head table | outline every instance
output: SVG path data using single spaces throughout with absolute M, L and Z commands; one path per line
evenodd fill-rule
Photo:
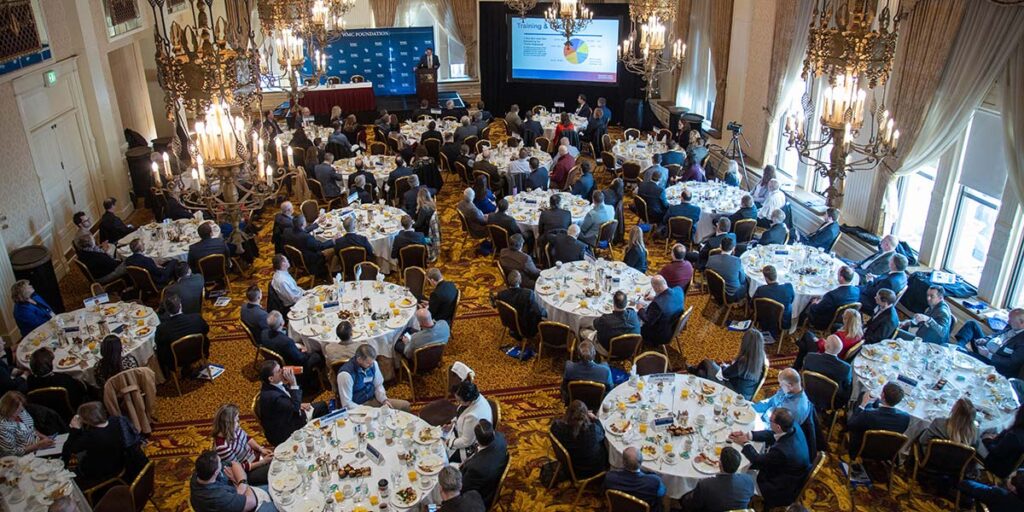
M 537 190 L 519 192 L 513 196 L 505 196 L 509 203 L 508 213 L 516 220 L 521 230 L 533 231 L 535 236 L 539 236 L 539 222 L 541 211 L 550 208 L 550 196 L 557 194 L 561 196 L 560 208 L 567 210 L 571 213 L 573 223 L 578 224 L 582 223 L 586 215 L 592 208 L 592 203 L 570 193 L 551 190 L 535 189 Z
M 108 331 L 121 337 L 123 354 L 133 356 L 142 367 L 154 354 L 154 339 L 156 327 L 160 322 L 153 309 L 142 305 L 121 302 L 104 304 L 97 307 L 85 308 L 57 315 L 31 332 L 18 345 L 16 353 L 19 363 L 26 366 L 32 353 L 42 347 L 50 348 L 54 353 L 54 371 L 65 373 L 92 385 L 96 385 L 95 368 L 100 359 L 100 344 Z
M 715 222 L 718 217 L 731 215 L 739 209 L 742 197 L 748 193 L 738 187 L 733 187 L 720 182 L 685 182 L 669 186 L 666 190 L 668 202 L 673 205 L 681 203 L 681 195 L 684 188 L 691 192 L 691 203 L 701 208 L 701 215 L 696 226 L 696 240 L 700 241 L 715 233 Z
M 63 462 L 59 459 L 40 458 L 32 454 L 21 456 L 6 456 L 0 459 L 0 510 L 11 511 L 46 512 L 51 504 L 56 500 L 69 495 L 77 510 L 92 510 L 75 482 L 73 473 L 65 469 Z
M 592 263 L 581 261 L 561 264 L 543 271 L 535 286 L 539 301 L 548 310 L 548 319 L 568 324 L 577 334 L 582 328 L 591 328 L 595 320 L 602 315 L 613 311 L 612 302 L 614 293 L 620 290 L 626 293 L 630 303 L 634 305 L 651 290 L 651 278 L 619 261 L 608 261 L 600 258 Z
M 711 477 L 720 471 L 717 462 L 723 447 L 731 446 L 738 451 L 743 448 L 726 439 L 732 431 L 748 432 L 767 428 L 749 403 L 742 396 L 715 382 L 690 375 L 670 374 L 656 374 L 643 377 L 634 377 L 615 388 L 605 397 L 599 414 L 609 447 L 609 461 L 612 467 L 622 467 L 622 453 L 631 446 L 641 450 L 643 458 L 642 468 L 661 475 L 669 497 L 678 498 L 693 489 L 701 479 Z M 655 427 L 655 418 L 672 419 L 671 425 Z M 747 471 L 751 463 L 743 456 L 739 471 Z
M 613 146 L 611 150 L 619 163 L 632 161 L 640 163 L 641 171 L 649 166 L 653 155 L 667 152 L 667 147 L 665 143 L 656 141 L 649 136 L 645 139 L 632 139 L 619 141 Z
M 345 217 L 354 215 L 356 219 L 356 233 L 367 238 L 372 247 L 377 258 L 377 264 L 385 274 L 390 273 L 391 269 L 391 253 L 393 240 L 401 229 L 401 218 L 407 214 L 402 210 L 394 207 L 378 204 L 359 204 L 326 212 L 313 233 L 314 237 L 321 241 L 332 240 L 345 233 L 343 222 Z
M 171 260 L 187 261 L 188 247 L 200 240 L 197 229 L 203 221 L 195 219 L 181 219 L 172 221 L 168 219 L 161 223 L 151 223 L 141 226 L 136 230 L 117 241 L 119 255 L 125 258 L 131 254 L 129 243 L 138 237 L 144 241 L 144 254 L 161 264 Z M 214 222 L 214 234 L 219 237 L 219 230 Z
M 387 503 L 389 510 L 403 510 L 430 503 L 441 503 L 436 474 L 447 464 L 447 455 L 441 437 L 441 430 L 410 414 L 385 408 L 378 409 L 359 406 L 351 411 L 333 413 L 322 418 L 313 420 L 276 448 L 269 472 L 269 491 L 276 507 L 283 512 L 359 511 L 376 512 L 382 503 Z M 379 453 L 380 459 L 375 461 L 372 451 Z
M 761 270 L 765 266 L 770 264 L 776 267 L 779 283 L 793 283 L 795 294 L 792 310 L 792 319 L 796 319 L 813 297 L 819 297 L 838 287 L 838 271 L 845 263 L 833 255 L 818 248 L 801 245 L 768 245 L 755 247 L 745 252 L 741 257 L 744 270 L 750 281 L 748 292 L 751 297 L 758 287 L 766 283 Z M 853 286 L 860 280 L 855 273 Z

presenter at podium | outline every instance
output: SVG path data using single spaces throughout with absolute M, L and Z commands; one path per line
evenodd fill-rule
M 438 69 L 440 65 L 439 59 L 433 52 L 432 48 L 427 47 L 424 55 L 422 55 L 417 66 L 418 69 Z

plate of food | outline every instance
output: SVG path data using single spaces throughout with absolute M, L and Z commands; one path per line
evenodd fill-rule
M 288 461 L 293 459 L 298 451 L 299 445 L 294 442 L 286 442 L 277 446 L 274 451 L 274 459 L 282 461 Z
M 701 382 L 701 393 L 706 396 L 709 396 L 715 394 L 716 390 L 715 386 L 707 382 Z
M 689 435 L 695 432 L 695 428 L 690 426 L 684 426 L 673 424 L 668 427 L 667 430 L 670 435 L 675 437 Z
M 136 318 L 143 318 L 149 315 L 152 310 L 151 310 L 147 308 L 139 308 L 134 310 L 133 315 Z
M 418 502 L 418 495 L 416 490 L 411 485 L 398 490 L 392 495 L 391 500 L 393 505 L 399 508 L 410 508 Z
M 152 333 L 154 329 L 150 326 L 146 325 L 138 328 L 133 331 L 133 336 L 139 338 L 144 337 Z
M 341 450 L 347 453 L 352 453 L 356 451 L 358 447 L 358 443 L 356 439 L 351 439 L 341 443 L 339 447 Z
M 69 355 L 59 359 L 57 362 L 57 369 L 68 369 L 77 366 L 82 360 L 76 356 Z
M 732 416 L 737 423 L 744 424 L 748 424 L 752 422 L 756 419 L 757 415 L 753 409 L 749 408 L 742 409 L 738 409 L 731 411 Z
M 712 475 L 719 473 L 719 461 L 703 453 L 700 453 L 694 458 L 693 463 L 694 468 L 699 472 Z
M 432 454 L 420 459 L 417 463 L 417 469 L 421 474 L 430 476 L 433 475 L 438 474 L 445 464 L 443 459 L 437 455 Z
M 368 466 L 360 467 L 358 468 L 354 467 L 350 464 L 345 464 L 344 466 L 338 469 L 339 478 L 362 478 L 369 477 L 372 473 L 372 469 Z
M 288 492 L 298 488 L 302 481 L 301 477 L 297 473 L 291 472 L 285 473 L 278 476 L 271 481 L 271 485 L 274 490 L 278 492 Z
M 120 307 L 116 305 L 110 305 L 103 307 L 102 312 L 105 316 L 111 316 L 115 315 L 120 311 Z
M 630 395 L 627 399 L 628 402 L 632 404 L 639 402 L 642 398 L 641 394 L 638 392 L 634 392 L 634 393 Z
M 440 428 L 434 427 L 424 427 L 419 430 L 414 437 L 415 441 L 421 444 L 431 444 L 441 439 L 442 432 Z
M 660 452 L 657 446 L 649 443 L 644 443 L 641 447 L 641 452 L 645 460 L 655 460 Z
M 399 307 L 405 308 L 414 307 L 417 303 L 415 300 L 409 297 L 404 297 L 397 303 Z
M 613 421 L 609 424 L 608 430 L 614 435 L 620 436 L 628 432 L 632 425 L 632 422 L 629 420 L 625 418 Z
M 409 321 L 399 316 L 393 316 L 386 321 L 386 326 L 392 329 L 397 329 L 405 326 Z

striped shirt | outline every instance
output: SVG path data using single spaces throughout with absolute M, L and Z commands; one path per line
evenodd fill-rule
M 252 450 L 249 446 L 249 437 L 245 431 L 240 426 L 235 429 L 234 440 L 228 441 L 222 437 L 214 437 L 214 447 L 224 466 L 228 466 L 233 462 L 238 462 L 248 472 L 250 468 L 249 463 L 255 461 L 255 456 Z
M 0 419 L 0 456 L 15 455 L 19 456 L 25 454 L 25 448 L 35 441 L 35 432 L 33 418 L 23 409 L 16 420 Z

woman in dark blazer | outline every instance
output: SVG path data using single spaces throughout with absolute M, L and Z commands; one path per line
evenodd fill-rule
M 597 418 L 590 412 L 582 401 L 575 400 L 569 404 L 564 418 L 555 420 L 551 426 L 551 432 L 571 456 L 575 474 L 578 479 L 587 478 L 608 469 L 608 457 L 604 430 Z
M 117 476 L 126 469 L 132 472 L 137 471 L 145 463 L 140 460 L 131 460 L 133 453 L 136 457 L 142 452 L 135 452 L 135 447 L 125 447 L 125 439 L 131 439 L 138 435 L 134 432 L 125 433 L 121 430 L 127 425 L 118 419 L 109 417 L 103 405 L 97 401 L 83 403 L 78 410 L 78 414 L 71 420 L 69 436 L 63 448 L 62 456 L 66 462 L 73 454 L 77 455 L 78 465 L 76 471 L 79 487 L 88 488 L 95 484 Z M 124 479 L 130 482 L 134 475 L 126 473 Z
M 630 232 L 629 240 L 623 261 L 628 266 L 642 273 L 646 272 L 648 267 L 647 252 L 643 239 L 643 231 L 637 226 L 633 226 Z

